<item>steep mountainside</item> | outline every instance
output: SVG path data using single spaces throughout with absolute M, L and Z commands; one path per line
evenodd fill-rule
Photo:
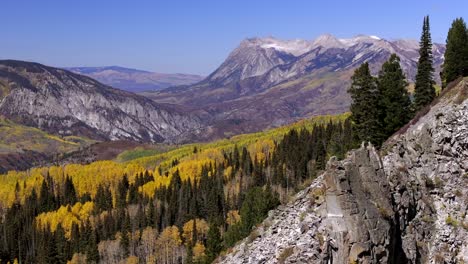
M 97 80 L 102 83 L 113 87 L 132 92 L 153 91 L 162 89 L 173 86 L 190 85 L 200 81 L 204 78 L 198 75 L 186 74 L 168 74 L 152 72 L 115 66 L 106 66 L 102 67 L 71 67 L 66 69 L 79 74 L 85 75 Z
M 94 143 L 91 140 L 72 136 L 62 138 L 44 132 L 36 128 L 16 124 L 0 116 L 0 173 L 4 173 L 9 170 L 22 170 L 27 169 L 33 166 L 37 166 L 54 159 L 55 154 L 78 150 L 79 148 Z
M 65 136 L 70 135 L 81 135 L 96 139 L 126 139 L 149 142 L 170 142 L 183 141 L 191 138 L 200 132 L 201 124 L 197 118 L 156 103 L 144 97 L 112 88 L 87 77 L 64 70 L 45 66 L 40 64 L 20 61 L 5 60 L 0 62 L 0 114 L 18 123 L 39 128 L 51 133 Z
M 332 158 L 328 163 L 326 171 L 313 182 L 311 186 L 301 192 L 287 205 L 270 212 L 269 217 L 250 236 L 235 247 L 226 255 L 218 259 L 218 263 L 467 263 L 468 256 L 468 163 L 468 78 L 464 78 L 456 87 L 446 89 L 443 94 L 422 117 L 417 117 L 408 125 L 386 142 L 380 154 L 371 146 L 363 146 L 359 149 L 349 152 L 347 158 L 341 161 Z
M 419 45 L 417 41 L 409 40 L 399 40 L 391 41 L 372 36 L 359 36 L 349 39 L 338 39 L 331 35 L 323 35 L 313 41 L 296 40 L 284 41 L 271 38 L 257 38 L 244 40 L 229 56 L 224 63 L 203 81 L 191 86 L 169 88 L 156 92 L 142 93 L 157 101 L 187 106 L 204 114 L 214 125 L 229 120 L 235 121 L 238 127 L 242 127 L 245 132 L 283 124 L 307 116 L 342 112 L 348 110 L 350 99 L 346 91 L 350 82 L 350 77 L 354 69 L 365 61 L 369 62 L 375 75 L 383 62 L 394 52 L 400 56 L 402 66 L 409 80 L 413 81 L 416 73 Z M 445 46 L 440 44 L 434 44 L 433 49 L 434 56 L 435 78 L 439 81 L 438 73 L 442 62 Z

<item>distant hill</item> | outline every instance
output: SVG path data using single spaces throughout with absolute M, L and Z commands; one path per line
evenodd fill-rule
M 102 67 L 76 67 L 64 68 L 76 73 L 85 75 L 97 80 L 107 85 L 124 90 L 132 92 L 153 91 L 173 86 L 186 85 L 190 85 L 200 81 L 205 77 L 197 75 L 176 73 L 174 74 L 168 74 L 152 72 L 116 66 L 106 66 Z

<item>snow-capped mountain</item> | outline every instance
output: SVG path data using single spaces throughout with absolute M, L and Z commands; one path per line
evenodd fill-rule
M 369 36 L 361 35 L 348 39 L 339 39 L 327 34 L 319 37 L 309 45 L 309 49 L 299 56 L 291 63 L 283 64 L 273 68 L 267 73 L 267 77 L 263 79 L 268 81 L 263 86 L 269 86 L 274 85 L 294 77 L 299 77 L 305 74 L 325 68 L 335 72 L 354 68 L 365 62 L 370 62 L 374 74 L 377 74 L 382 63 L 388 58 L 390 54 L 395 53 L 400 57 L 402 67 L 410 81 L 414 81 L 419 55 L 419 45 L 416 41 L 406 40 L 387 41 L 376 36 Z M 433 49 L 436 72 L 438 72 L 443 61 L 444 46 L 440 44 L 434 44 Z M 438 82 L 439 78 L 437 73 L 435 77 Z
M 349 39 L 340 39 L 328 34 L 324 34 L 311 41 L 297 39 L 293 40 L 282 40 L 271 37 L 246 39 L 232 52 L 221 66 L 205 79 L 204 83 L 211 82 L 224 85 L 249 78 L 272 73 L 268 73 L 273 69 L 275 77 L 269 77 L 270 82 L 263 85 L 268 86 L 305 73 L 312 71 L 316 68 L 305 68 L 300 66 L 311 65 L 311 61 L 324 55 L 331 64 L 338 63 L 337 67 L 333 67 L 335 71 L 354 67 L 366 61 L 375 62 L 374 74 L 382 62 L 392 53 L 396 53 L 401 59 L 402 65 L 410 81 L 414 80 L 417 65 L 419 45 L 417 41 L 404 39 L 391 41 L 374 36 L 359 35 Z M 442 62 L 445 49 L 443 44 L 434 44 L 433 48 L 436 71 Z M 439 76 L 435 76 L 438 81 Z
M 263 39 L 257 38 L 243 40 L 240 45 L 232 52 L 221 66 L 204 80 L 204 84 L 209 82 L 226 85 L 232 82 L 239 81 L 247 78 L 261 75 L 267 72 L 275 66 L 291 62 L 299 55 L 308 49 L 307 42 L 297 43 L 286 41 L 277 40 L 273 38 L 267 38 Z
M 228 120 L 235 120 L 235 123 L 248 128 L 246 132 L 286 123 L 296 119 L 311 115 L 343 112 L 348 110 L 350 99 L 346 91 L 350 83 L 350 78 L 355 68 L 365 62 L 369 62 L 373 74 L 377 74 L 382 64 L 395 52 L 400 58 L 402 67 L 409 81 L 414 82 L 419 54 L 419 43 L 415 40 L 388 40 L 375 36 L 360 35 L 350 38 L 338 38 L 328 33 L 313 40 L 282 40 L 271 37 L 265 38 L 253 38 L 244 40 L 212 74 L 199 83 L 191 86 L 169 88 L 153 93 L 144 93 L 155 101 L 189 106 L 194 110 L 200 110 L 208 116 L 214 124 Z M 434 65 L 436 82 L 440 81 L 439 74 L 446 46 L 440 44 L 433 44 Z

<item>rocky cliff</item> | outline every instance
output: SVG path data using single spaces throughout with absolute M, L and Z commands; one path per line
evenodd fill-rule
M 297 194 L 293 201 L 270 212 L 269 217 L 244 240 L 219 259 L 218 263 L 468 263 L 468 79 L 463 79 L 454 87 L 446 89 L 432 106 L 426 109 L 409 124 L 386 142 L 379 152 L 372 146 L 362 145 L 359 149 L 349 152 L 346 158 L 340 161 L 333 158 L 328 162 L 326 171 L 315 180 L 311 186 Z
M 9 60 L 0 61 L 0 114 L 21 124 L 37 127 L 51 133 L 64 136 L 69 135 L 76 135 L 108 140 L 125 139 L 147 142 L 178 142 L 190 139 L 200 133 L 202 126 L 198 118 L 140 96 L 104 85 L 90 78 L 61 69 L 54 68 L 35 63 Z

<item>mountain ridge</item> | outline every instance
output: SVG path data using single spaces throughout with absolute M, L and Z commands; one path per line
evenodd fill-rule
M 417 41 L 411 40 L 387 40 L 374 36 L 359 35 L 348 39 L 339 39 L 328 33 L 313 40 L 279 40 L 272 37 L 247 39 L 242 41 L 238 47 L 232 51 L 224 62 L 204 80 L 194 85 L 167 88 L 156 92 L 146 92 L 141 94 L 159 102 L 181 105 L 199 113 L 213 126 L 219 126 L 227 120 L 238 123 L 237 128 L 246 133 L 293 122 L 298 119 L 323 114 L 333 114 L 347 111 L 350 103 L 350 98 L 346 91 L 350 84 L 350 78 L 354 69 L 364 62 L 369 62 L 373 74 L 377 74 L 382 64 L 394 52 L 401 57 L 401 65 L 410 82 L 414 81 L 419 55 Z M 439 43 L 433 45 L 435 73 L 440 71 L 445 47 Z M 436 81 L 440 81 L 439 74 L 435 74 Z M 293 53 L 288 53 L 288 44 Z
M 180 110 L 176 110 L 170 106 L 156 103 L 144 97 L 104 85 L 91 78 L 65 70 L 46 66 L 38 63 L 10 60 L 2 60 L 0 64 L 0 89 L 0 114 L 20 124 L 37 127 L 48 132 L 64 136 L 71 135 L 85 136 L 99 140 L 109 140 L 123 139 L 147 142 L 159 142 L 166 141 L 170 142 L 183 141 L 200 132 L 201 123 L 198 118 Z
M 103 83 L 110 86 L 132 92 L 138 92 L 156 90 L 167 88 L 172 86 L 187 85 L 196 83 L 202 80 L 203 76 L 193 74 L 173 73 L 174 74 L 153 72 L 149 71 L 123 67 L 113 65 L 115 66 L 85 67 L 65 67 L 64 69 L 80 74 L 86 75 Z

